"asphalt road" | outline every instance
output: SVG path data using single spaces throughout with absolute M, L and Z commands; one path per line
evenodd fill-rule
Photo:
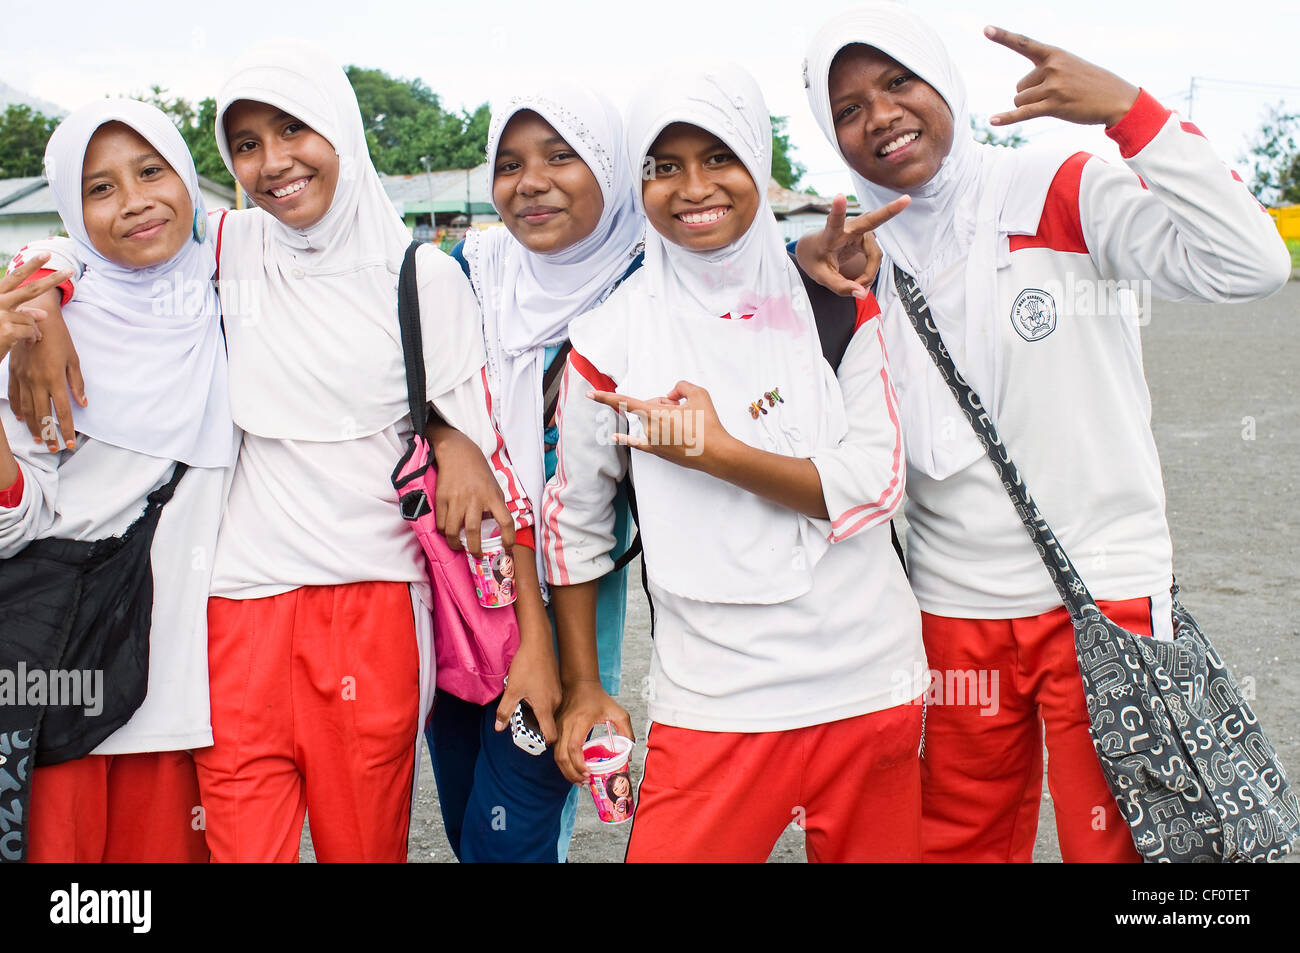
M 1300 531 L 1300 389 L 1295 370 L 1300 358 L 1300 281 L 1264 302 L 1232 306 L 1155 303 L 1143 336 L 1146 371 L 1153 400 L 1153 426 L 1162 461 L 1175 554 L 1175 570 L 1187 606 L 1227 660 L 1243 687 L 1254 684 L 1255 710 L 1294 777 L 1300 768 L 1300 614 L 1295 609 L 1300 557 L 1296 534 Z M 631 586 L 621 701 L 643 737 L 647 718 L 643 693 L 649 662 L 648 613 L 640 586 Z M 409 858 L 414 862 L 453 862 L 454 858 L 444 836 L 427 759 L 423 762 Z M 616 862 L 622 860 L 630 825 L 606 829 L 584 795 L 570 854 L 574 862 Z M 1059 861 L 1051 803 L 1044 787 L 1036 861 Z M 781 837 L 770 859 L 775 862 L 803 861 L 802 833 L 792 828 Z M 303 860 L 312 860 L 309 839 L 304 835 Z M 638 745 L 637 778 L 645 749 Z

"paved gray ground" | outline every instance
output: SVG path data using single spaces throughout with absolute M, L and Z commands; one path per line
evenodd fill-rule
M 1162 460 L 1175 550 L 1175 568 L 1187 605 L 1246 686 L 1253 679 L 1256 711 L 1294 777 L 1300 769 L 1300 614 L 1294 610 L 1300 561 L 1297 533 L 1300 529 L 1300 396 L 1295 371 L 1300 355 L 1300 282 L 1294 282 L 1266 302 L 1230 307 L 1155 303 L 1151 321 L 1143 333 L 1146 368 L 1153 400 L 1153 425 Z M 649 666 L 648 616 L 642 592 L 634 585 L 630 597 L 622 701 L 644 738 L 646 711 L 641 691 Z M 411 861 L 453 862 L 442 828 L 428 762 L 424 762 L 411 843 Z M 588 800 L 582 806 L 570 856 L 573 861 L 615 862 L 624 856 L 628 826 L 605 830 Z M 1059 861 L 1050 801 L 1045 788 L 1036 860 Z M 802 835 L 791 829 L 777 844 L 772 861 L 803 861 Z M 311 859 L 310 841 L 304 836 L 303 860 Z M 637 777 L 645 750 L 638 745 Z

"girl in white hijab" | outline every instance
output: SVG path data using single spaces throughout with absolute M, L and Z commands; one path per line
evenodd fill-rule
M 46 146 L 45 171 L 57 209 L 85 270 L 65 311 L 81 342 L 84 377 L 98 398 L 93 405 L 73 409 L 76 434 L 72 447 L 56 454 L 30 441 L 10 413 L 3 413 L 0 455 L 17 463 L 17 482 L 0 495 L 0 558 L 11 556 L 38 538 L 93 540 L 121 533 L 144 512 L 147 495 L 169 480 L 178 461 L 190 466 L 160 518 L 150 551 L 155 575 L 147 696 L 132 718 L 84 758 L 38 769 L 33 782 L 29 859 L 51 861 L 206 861 L 203 833 L 192 824 L 198 793 L 192 750 L 212 744 L 208 699 L 206 606 L 217 530 L 239 440 L 231 419 L 219 304 L 211 283 L 216 243 L 205 235 L 206 213 L 189 149 L 169 119 L 155 107 L 136 101 L 100 100 L 75 111 L 63 120 Z M 8 361 L 0 362 L 0 392 L 7 386 Z
M 493 172 L 493 201 L 506 227 L 471 231 L 451 255 L 461 261 L 481 306 L 494 416 L 530 500 L 540 500 L 546 480 L 555 470 L 554 406 L 559 374 L 566 360 L 569 322 L 604 300 L 638 263 L 645 218 L 636 209 L 619 113 L 605 98 L 575 83 L 553 82 L 493 104 L 486 158 Z M 552 757 L 521 758 L 507 734 L 492 732 L 496 703 L 478 707 L 440 690 L 428 732 L 446 831 L 456 856 L 463 861 L 564 861 L 577 802 L 577 790 L 563 778 Z M 612 694 L 619 691 L 627 574 L 621 570 L 602 579 L 596 613 L 602 685 Z M 627 548 L 630 521 L 625 502 L 620 499 L 615 531 L 618 551 Z M 502 806 L 514 821 L 503 830 L 495 820 Z
M 212 640 L 215 746 L 200 762 L 200 779 L 221 803 L 207 815 L 214 855 L 240 859 L 294 859 L 305 808 L 320 859 L 405 859 L 416 738 L 432 704 L 432 650 L 424 557 L 398 510 L 390 476 L 409 435 L 405 378 L 396 311 L 396 276 L 409 239 L 369 160 L 358 103 L 343 71 L 316 47 L 286 43 L 251 50 L 237 61 L 218 95 L 217 139 L 227 164 L 260 209 L 227 219 L 221 263 L 222 287 L 240 298 L 229 313 L 232 407 L 247 436 L 216 556 Z M 443 420 L 469 436 L 492 461 L 508 505 L 497 510 L 500 521 L 519 528 L 516 546 L 531 543 L 529 503 L 490 419 L 477 305 L 455 262 L 428 245 L 417 254 L 428 397 Z M 555 671 L 550 636 L 530 553 L 517 560 L 521 641 L 505 706 L 529 694 L 547 730 L 554 700 L 538 696 L 537 674 Z
M 809 813 L 809 859 L 915 858 L 919 850 L 919 705 L 921 656 L 917 610 L 891 546 L 887 522 L 902 493 L 900 433 L 877 323 L 864 309 L 837 376 L 825 362 L 809 302 L 766 199 L 772 143 L 768 112 L 753 78 L 735 66 L 672 72 L 628 106 L 627 163 L 633 175 L 649 170 L 637 198 L 649 220 L 644 265 L 605 304 L 571 323 L 573 347 L 561 397 L 559 470 L 548 486 L 543 509 L 543 543 L 559 628 L 565 699 L 557 760 L 571 781 L 585 777 L 581 743 L 594 724 L 609 720 L 630 734 L 628 716 L 596 683 L 594 641 L 589 621 L 593 582 L 609 569 L 611 498 L 620 476 L 631 466 L 655 621 L 649 704 L 653 725 L 628 860 L 762 860 L 798 805 Z M 831 791 L 871 791 L 866 810 Z M 796 793 L 801 772 L 819 793 L 804 801 Z M 631 432 L 623 432 L 608 407 L 622 409 Z M 864 821 L 880 809 L 890 822 Z
M 1031 860 L 1037 823 L 1044 732 L 1062 856 L 1068 861 L 1135 860 L 1139 857 L 1095 759 L 1067 614 L 997 475 L 907 319 L 891 278 L 895 264 L 916 278 L 954 363 L 981 399 L 1049 523 L 1111 618 L 1140 634 L 1170 635 L 1171 546 L 1142 360 L 1135 288 L 1169 299 L 1243 300 L 1269 293 L 1285 281 L 1288 263 L 1275 229 L 1248 192 L 1225 170 L 1202 135 L 1137 87 L 1060 49 L 990 27 L 985 36 L 1028 58 L 1035 68 L 1019 83 L 1015 109 L 991 118 L 996 126 L 1042 115 L 1106 127 L 1129 168 L 1087 155 L 978 145 L 969 134 L 964 85 L 939 36 L 916 15 L 897 3 L 876 2 L 835 15 L 812 39 L 804 72 L 810 105 L 828 140 L 848 162 L 858 195 L 880 202 L 907 191 L 912 205 L 876 233 L 885 255 L 877 288 L 905 422 L 908 473 L 908 573 L 921 608 L 927 651 L 937 670 L 988 673 L 1000 699 L 995 706 L 949 703 L 935 707 L 923 770 L 925 859 L 942 861 Z

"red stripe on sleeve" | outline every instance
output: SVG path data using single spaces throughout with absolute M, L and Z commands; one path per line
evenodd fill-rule
M 516 529 L 515 536 L 515 546 L 523 546 L 531 550 L 536 551 L 536 545 L 533 530 L 531 526 Z
M 486 365 L 480 371 L 488 419 L 492 424 L 495 441 L 495 447 L 490 459 L 491 466 L 506 477 L 507 506 L 518 523 L 521 518 L 525 518 L 524 526 L 531 522 L 531 514 L 520 501 L 524 494 L 516 481 L 511 467 L 507 466 L 503 452 L 505 448 L 503 437 L 496 428 L 492 414 L 492 400 L 486 372 Z
M 1009 239 L 1011 252 L 1026 248 L 1047 248 L 1058 251 L 1084 254 L 1088 252 L 1082 229 L 1079 207 L 1080 185 L 1084 166 L 1093 157 L 1087 153 L 1081 152 L 1073 155 L 1058 170 L 1049 189 L 1036 235 L 1030 236 L 1011 235 Z
M 601 372 L 576 350 L 572 348 L 568 358 L 569 362 L 584 379 L 599 390 L 610 392 L 616 391 L 617 386 L 613 379 Z
M 547 532 L 542 541 L 549 551 L 548 564 L 555 567 L 555 579 L 551 581 L 557 585 L 570 585 L 570 580 L 558 527 L 558 518 L 564 507 L 560 497 L 568 482 L 564 456 L 564 441 L 562 436 L 557 448 L 557 465 L 553 482 L 544 493 L 544 503 L 542 517 Z M 562 429 L 564 411 L 570 379 L 570 372 L 577 369 L 573 359 L 581 356 L 571 349 L 568 360 L 563 370 L 560 394 L 556 412 L 556 426 Z
M 1118 144 L 1122 157 L 1128 159 L 1140 152 L 1155 136 L 1166 123 L 1172 114 L 1171 110 L 1164 107 L 1146 90 L 1140 90 L 1137 100 L 1121 120 L 1106 130 L 1107 135 Z M 1200 132 L 1193 127 L 1189 131 Z
M 858 330 L 871 319 L 881 314 L 881 309 L 878 302 L 873 293 L 868 292 L 868 297 L 856 300 L 856 318 L 854 332 Z
M 880 374 L 889 416 L 895 430 L 895 439 L 891 467 L 891 480 L 877 500 L 850 508 L 832 521 L 832 532 L 829 537 L 832 542 L 840 542 L 874 522 L 879 522 L 883 514 L 890 512 L 890 508 L 902 490 L 903 482 L 901 425 L 894 392 L 887 371 L 882 367 Z M 878 339 L 883 352 L 884 344 L 882 330 L 877 328 Z
M 74 288 L 71 277 L 56 287 L 61 293 L 60 307 L 65 306 L 72 299 Z M 56 273 L 56 269 L 40 269 L 24 280 L 20 286 L 21 287 Z M 16 256 L 14 260 L 16 266 L 22 264 Z
M 222 244 L 224 226 L 229 210 L 222 210 L 218 226 L 216 246 L 216 253 L 217 267 L 213 276 L 214 280 L 219 280 L 220 265 Z
M 12 509 L 18 506 L 22 498 L 24 486 L 23 470 L 19 467 L 16 479 L 8 488 L 0 492 L 0 508 Z

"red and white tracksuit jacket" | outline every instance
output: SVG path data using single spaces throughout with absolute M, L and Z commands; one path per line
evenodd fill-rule
M 997 379 L 973 381 L 1040 509 L 1096 598 L 1115 600 L 1168 594 L 1173 559 L 1159 461 L 1150 426 L 1151 403 L 1143 372 L 1139 325 L 1149 318 L 1149 298 L 1230 302 L 1266 297 L 1287 282 L 1290 266 L 1287 250 L 1270 218 L 1235 175 L 1226 170 L 1202 134 L 1143 92 L 1129 113 L 1107 133 L 1118 143 L 1128 169 L 1080 152 L 1062 164 L 1047 195 L 1037 235 L 1011 237 L 996 278 L 1001 317 L 987 341 L 996 350 Z M 982 457 L 942 481 L 908 466 L 908 574 L 922 611 L 947 617 L 1001 619 L 1033 616 L 1059 606 L 1058 596 L 990 461 Z M 892 352 L 915 334 L 896 296 L 885 296 L 885 338 Z M 945 333 L 945 341 L 962 373 L 965 341 Z M 908 422 L 908 381 L 895 380 Z M 969 428 L 959 415 L 952 426 Z

